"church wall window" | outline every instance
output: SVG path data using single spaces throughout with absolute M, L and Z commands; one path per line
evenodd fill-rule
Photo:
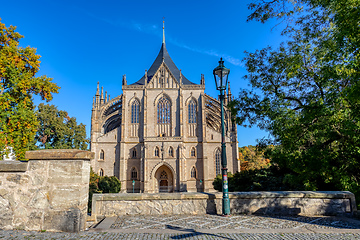
M 169 150 L 169 156 L 173 157 L 174 155 L 174 151 L 172 147 L 170 147 Z
M 191 178 L 196 178 L 196 171 L 195 167 L 192 167 L 191 172 Z
M 190 153 L 191 157 L 196 157 L 196 149 L 193 147 L 192 146 Z
M 139 116 L 140 108 L 140 104 L 138 100 L 135 100 L 131 105 L 131 123 L 139 123 Z
M 167 174 L 164 170 L 163 170 L 160 175 L 160 179 L 168 179 Z
M 99 176 L 104 176 L 104 171 L 105 170 L 101 169 L 99 171 Z
M 215 163 L 216 171 L 216 175 L 221 174 L 221 153 L 220 149 L 217 149 L 215 153 Z
M 170 101 L 166 98 L 163 95 L 159 100 L 157 106 L 157 123 L 160 124 L 169 124 L 170 122 L 170 113 L 171 115 L 170 108 Z
M 137 156 L 137 152 L 135 148 L 133 148 L 132 151 L 132 158 L 136 158 Z
M 196 123 L 196 103 L 193 98 L 192 100 L 191 98 L 191 100 L 188 105 L 188 123 L 193 124 L 191 123 Z
M 138 176 L 138 173 L 135 167 L 133 167 L 131 171 L 131 179 L 133 180 L 137 180 Z
M 155 149 L 154 155 L 157 157 L 159 157 L 159 149 L 157 146 Z
M 103 161 L 104 161 L 105 157 L 104 149 L 103 151 L 102 148 L 99 155 L 99 159 Z

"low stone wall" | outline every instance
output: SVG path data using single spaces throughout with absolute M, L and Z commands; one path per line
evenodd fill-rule
M 74 150 L 41 150 L 26 152 L 26 158 L 30 160 L 28 162 L 12 161 L 0 161 L 0 229 L 13 229 L 36 230 L 59 231 L 77 232 L 84 229 L 87 213 L 88 191 L 89 186 L 90 160 L 94 157 L 94 153 L 86 151 Z
M 311 215 L 351 215 L 357 211 L 354 194 L 347 192 L 340 192 L 336 191 L 326 192 L 294 191 L 285 191 L 281 192 L 241 192 L 229 193 L 231 214 L 279 214 L 290 215 L 294 214 Z M 143 215 L 188 214 L 222 214 L 222 193 L 160 193 L 156 194 L 122 193 L 117 194 L 93 194 L 92 208 L 94 217 L 98 218 L 106 216 L 129 215 Z

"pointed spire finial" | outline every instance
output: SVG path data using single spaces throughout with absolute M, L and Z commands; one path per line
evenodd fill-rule
M 164 28 L 165 30 L 164 21 L 165 17 L 163 17 L 163 38 L 162 43 L 165 44 L 165 31 Z
M 122 85 L 127 85 L 126 74 L 124 74 L 122 80 Z
M 179 80 L 181 86 L 182 84 L 182 73 L 180 68 L 180 73 Z
M 105 100 L 104 99 L 104 95 L 103 86 L 101 88 L 101 93 L 100 97 L 101 101 Z M 101 102 L 101 103 L 102 103 L 102 102 Z
M 99 94 L 99 80 L 97 83 L 97 87 L 96 96 L 100 95 Z

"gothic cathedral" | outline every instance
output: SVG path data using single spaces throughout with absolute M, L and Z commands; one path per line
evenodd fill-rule
M 140 192 L 148 193 L 163 192 L 180 192 L 184 191 L 193 192 L 208 192 L 214 191 L 212 183 L 217 174 L 221 174 L 221 133 L 220 102 L 204 93 L 206 83 L 202 74 L 199 84 L 193 83 L 184 76 L 171 59 L 165 45 L 165 38 L 163 37 L 162 45 L 159 53 L 149 70 L 145 72 L 144 76 L 136 82 L 128 85 L 124 74 L 122 84 L 122 94 L 112 99 L 103 92 L 103 87 L 99 92 L 99 83 L 93 102 L 91 122 L 91 151 L 95 153 L 95 158 L 91 162 L 92 169 L 100 175 L 116 176 L 121 182 L 121 188 L 123 192 Z M 241 171 L 238 156 L 237 131 L 235 123 L 231 121 L 230 112 L 226 110 L 225 119 L 226 141 L 226 152 L 229 172 Z M 229 101 L 231 97 L 230 86 L 225 101 Z

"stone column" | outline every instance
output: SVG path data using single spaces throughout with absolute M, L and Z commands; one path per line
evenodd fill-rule
M 143 153 L 144 155 L 143 169 L 144 183 L 144 189 L 143 187 L 144 193 L 147 193 L 149 190 L 149 177 L 150 177 L 148 173 L 148 166 L 146 158 L 147 154 L 148 147 L 147 143 L 144 143 Z
M 201 137 L 200 141 L 202 141 L 201 148 L 202 146 L 202 156 L 203 172 L 202 174 L 203 178 L 202 187 L 204 192 L 209 192 L 209 188 L 210 190 L 212 186 L 213 177 L 212 179 L 209 175 L 209 165 L 212 166 L 212 164 L 209 164 L 209 161 L 213 160 L 213 156 L 206 157 L 208 156 L 205 156 L 207 144 L 206 127 L 206 123 L 205 102 L 205 95 L 202 93 L 200 96 L 200 101 L 199 106 L 201 103 L 201 120 L 202 124 L 201 131 Z
M 184 154 L 184 150 L 185 148 L 183 144 L 179 144 L 178 148 L 179 154 L 179 170 L 178 174 L 180 186 L 179 187 L 179 191 L 182 192 L 187 190 L 185 174 L 185 164 L 186 159 Z

